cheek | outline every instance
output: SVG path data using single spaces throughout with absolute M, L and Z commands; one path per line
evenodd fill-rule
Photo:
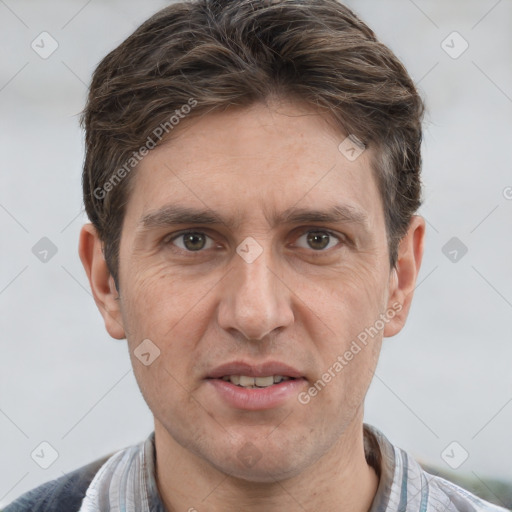
M 194 398 L 194 389 L 190 387 L 185 374 L 180 373 L 183 368 L 178 363 L 177 357 L 173 357 L 174 366 L 163 354 L 148 367 L 144 366 L 137 360 L 132 360 L 135 376 L 143 398 L 157 420 L 165 425 L 175 438 L 184 443 L 196 442 L 201 433 L 201 426 L 204 422 L 204 414 L 209 411 Z
M 371 265 L 361 264 L 347 266 L 337 271 L 331 272 L 328 279 L 322 285 L 317 287 L 314 293 L 309 292 L 310 300 L 312 305 L 317 304 L 312 309 L 318 311 L 321 319 L 337 334 L 343 334 L 341 338 L 346 341 L 355 337 L 366 328 L 371 327 L 383 312 L 387 302 L 388 278 L 383 270 Z
M 383 278 L 384 274 L 370 267 L 358 266 L 358 268 L 345 268 L 322 287 L 318 288 L 314 295 L 310 293 L 313 312 L 309 313 L 311 325 L 317 325 L 316 334 L 311 331 L 316 359 L 322 363 L 318 377 L 323 382 L 328 382 L 329 391 L 323 393 L 325 402 L 339 403 L 340 398 L 345 405 L 350 404 L 354 407 L 359 405 L 365 394 L 372 377 L 379 355 L 384 325 L 380 316 L 385 313 L 387 293 L 387 279 Z
M 214 287 L 222 285 L 218 277 L 206 276 L 201 280 L 193 277 L 176 276 L 173 271 L 163 266 L 149 268 L 137 273 L 133 271 L 134 278 L 126 288 L 122 298 L 122 308 L 124 323 L 128 326 L 127 337 L 134 370 L 143 394 L 147 401 L 156 392 L 151 399 L 158 400 L 158 390 L 165 389 L 175 389 L 176 393 L 173 400 L 180 401 L 187 398 L 182 395 L 180 385 L 190 389 L 192 378 L 202 371 L 198 364 L 204 359 L 204 345 L 202 341 L 214 313 L 212 299 Z M 157 360 L 147 367 L 136 358 L 134 353 L 142 341 L 148 339 L 160 350 Z
M 326 421 L 333 421 L 341 425 L 345 424 L 350 421 L 362 405 L 373 376 L 378 360 L 382 339 L 378 334 L 373 338 L 367 338 L 363 344 L 357 337 L 348 338 L 320 349 L 323 353 L 323 366 L 315 381 L 310 383 L 305 393 L 309 396 L 302 395 L 303 404 L 310 396 L 310 403 L 315 407 L 326 412 Z
M 190 321 L 191 316 L 197 317 L 197 313 L 201 308 L 201 303 L 208 291 L 214 286 L 216 281 L 213 277 L 201 279 L 196 277 L 179 274 L 179 270 L 171 267 L 165 262 L 149 266 L 139 265 L 133 266 L 122 295 L 123 316 L 129 332 L 128 337 L 147 337 L 159 343 L 167 343 L 169 335 L 183 324 L 190 324 L 193 328 L 196 324 Z

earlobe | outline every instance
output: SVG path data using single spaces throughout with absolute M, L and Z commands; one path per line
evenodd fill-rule
M 405 324 L 410 308 L 424 251 L 425 225 L 425 220 L 419 216 L 413 216 L 409 225 L 409 229 L 401 241 L 399 247 L 396 268 L 392 269 L 390 277 L 388 311 L 394 310 L 394 315 L 386 325 L 384 332 L 385 337 L 393 336 L 399 332 Z
M 91 290 L 95 301 L 98 308 L 103 317 L 107 331 L 114 339 L 123 339 L 126 337 L 119 302 L 119 295 L 114 281 L 108 269 L 104 256 L 102 248 L 102 243 L 98 235 L 96 230 L 92 224 L 87 224 L 82 227 L 79 242 L 79 255 L 90 283 Z

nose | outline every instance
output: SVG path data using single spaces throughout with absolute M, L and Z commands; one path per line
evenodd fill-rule
M 278 331 L 292 324 L 294 320 L 294 316 L 291 303 L 291 293 L 285 282 L 278 274 L 278 267 L 272 256 L 271 247 L 259 243 L 264 250 L 254 261 L 248 262 L 238 254 L 234 255 L 233 267 L 226 277 L 218 310 L 218 320 L 219 326 L 234 335 L 253 341 L 260 341 L 264 339 L 274 331 Z

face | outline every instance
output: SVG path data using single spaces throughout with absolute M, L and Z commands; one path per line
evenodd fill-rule
M 120 247 L 120 319 L 127 337 L 134 370 L 143 395 L 155 417 L 156 434 L 222 472 L 257 482 L 298 474 L 325 454 L 362 421 L 362 404 L 377 361 L 383 333 L 393 324 L 389 312 L 393 307 L 394 275 L 390 268 L 382 203 L 370 165 L 370 148 L 352 162 L 337 148 L 346 136 L 303 104 L 282 102 L 206 115 L 185 125 L 174 138 L 149 153 L 138 166 L 125 216 Z M 145 339 L 146 363 L 159 353 L 153 363 L 145 365 L 135 355 Z

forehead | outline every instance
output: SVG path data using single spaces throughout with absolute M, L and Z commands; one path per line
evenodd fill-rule
M 125 216 L 137 224 L 146 223 L 154 211 L 171 206 L 214 212 L 220 219 L 239 225 L 257 217 L 269 226 L 296 210 L 324 207 L 343 209 L 345 214 L 351 212 L 356 217 L 371 219 L 382 214 L 381 203 L 371 165 L 372 148 L 367 149 L 354 159 L 354 152 L 345 154 L 347 135 L 335 127 L 331 121 L 303 104 L 282 102 L 274 105 L 255 104 L 250 107 L 233 109 L 209 114 L 185 122 L 170 139 L 150 152 L 139 164 L 133 177 L 132 188 Z

